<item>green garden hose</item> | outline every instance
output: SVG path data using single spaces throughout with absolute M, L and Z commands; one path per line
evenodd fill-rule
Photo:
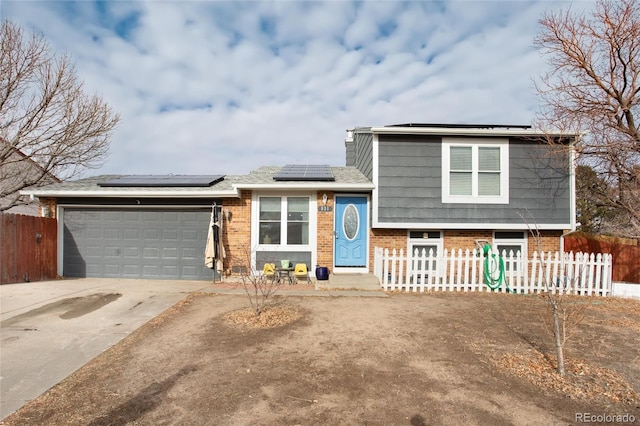
M 505 266 L 503 258 L 501 256 L 494 254 L 489 255 L 491 248 L 490 244 L 485 244 L 483 248 L 484 254 L 484 280 L 486 285 L 492 290 L 497 290 L 504 281 L 506 290 L 511 293 L 515 293 L 509 287 L 505 279 Z M 494 276 L 497 272 L 497 277 Z

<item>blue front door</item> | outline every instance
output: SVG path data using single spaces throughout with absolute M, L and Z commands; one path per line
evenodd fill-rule
M 336 196 L 335 209 L 335 252 L 335 267 L 366 267 L 367 247 L 367 228 L 368 224 L 367 215 L 367 197 L 361 196 Z

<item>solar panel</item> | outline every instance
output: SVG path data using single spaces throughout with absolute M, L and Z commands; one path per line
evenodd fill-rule
M 122 176 L 98 183 L 98 186 L 105 187 L 208 187 L 223 180 L 224 175 L 131 175 L 127 176 Z
M 279 181 L 336 181 L 330 166 L 326 165 L 286 165 L 274 176 L 274 180 Z

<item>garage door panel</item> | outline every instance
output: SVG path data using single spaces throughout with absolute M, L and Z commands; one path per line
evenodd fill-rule
M 101 215 L 94 215 L 92 218 L 97 221 L 98 217 L 102 220 L 107 221 L 114 221 L 112 222 L 121 221 L 122 219 L 122 212 L 120 211 L 103 211 Z
M 197 252 L 195 249 L 191 248 L 183 248 L 182 253 L 182 258 L 185 260 L 191 260 L 196 259 L 199 257 Z
M 122 252 L 123 254 L 124 259 L 130 259 L 137 260 L 140 256 L 140 249 L 137 247 L 124 247 Z
M 196 276 L 197 274 L 197 268 L 192 266 L 183 266 L 182 269 L 182 274 L 186 276 Z M 208 270 L 211 278 L 212 271 L 210 270 Z
M 184 215 L 183 219 L 185 222 L 190 223 L 194 223 L 199 222 L 200 219 L 196 212 L 188 212 Z
M 140 220 L 140 212 L 138 211 L 119 211 L 117 214 L 118 220 L 121 220 L 129 222 L 136 222 Z
M 143 232 L 143 238 L 144 240 L 148 240 L 155 241 L 160 240 L 161 236 L 161 230 L 157 229 L 144 229 Z
M 111 239 L 120 240 L 122 239 L 121 230 L 119 229 L 109 228 L 105 228 L 104 231 L 103 237 L 106 239 Z
M 185 241 L 196 241 L 200 238 L 197 231 L 187 230 L 183 230 L 182 235 L 182 239 Z
M 159 250 L 156 248 L 147 247 L 143 249 L 143 257 L 144 261 L 148 261 L 150 259 L 158 259 L 160 258 L 159 254 Z
M 143 265 L 143 275 L 151 278 L 155 278 L 160 277 L 160 266 L 158 265 L 151 265 L 145 264 L 147 265 Z M 173 278 L 170 276 L 168 276 L 168 278 Z
M 174 265 L 175 266 L 165 265 L 167 266 L 163 266 L 163 272 L 162 270 L 163 275 L 170 276 L 178 276 L 178 267 Z
M 162 257 L 164 260 L 173 259 L 178 259 L 178 252 L 179 252 L 178 248 L 173 247 L 171 248 L 163 248 L 162 253 Z
M 122 273 L 122 265 L 118 264 L 114 264 L 106 263 L 105 262 L 103 272 L 104 270 L 104 274 L 110 277 L 116 277 L 121 275 Z
M 86 227 L 80 227 L 80 226 L 75 229 L 85 231 L 88 238 L 92 238 L 97 240 L 102 238 L 103 234 L 101 229 L 96 229 L 88 226 Z
M 204 266 L 204 249 L 206 241 L 210 215 L 210 210 L 206 209 L 185 210 L 163 209 L 146 210 L 122 209 L 65 208 L 63 217 L 64 223 L 63 275 L 69 276 L 182 279 L 212 279 L 212 271 Z
M 168 241 L 172 240 L 176 242 L 179 238 L 179 231 L 176 229 L 171 229 L 169 230 L 163 230 L 162 233 L 163 240 Z
M 135 240 L 139 239 L 139 230 L 137 229 L 124 229 L 123 232 L 123 239 L 128 240 Z
M 191 213 L 187 212 L 167 212 L 167 214 L 165 214 L 160 217 L 156 217 L 155 220 L 160 220 L 166 222 L 177 222 L 181 220 L 185 220 L 185 218 Z

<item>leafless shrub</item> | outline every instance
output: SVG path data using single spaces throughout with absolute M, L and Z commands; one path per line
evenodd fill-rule
M 591 298 L 571 295 L 580 279 L 581 269 L 576 272 L 565 269 L 558 272 L 558 277 L 554 281 L 552 271 L 547 271 L 546 265 L 541 261 L 543 281 L 543 287 L 540 297 L 546 302 L 548 309 L 542 320 L 548 333 L 552 336 L 556 358 L 556 371 L 560 376 L 565 376 L 565 359 L 564 352 L 565 344 L 576 331 L 579 324 L 583 322 L 586 313 L 590 305 Z M 537 226 L 530 227 L 530 234 L 535 244 L 538 254 L 543 254 L 541 233 Z
M 240 266 L 243 287 L 249 300 L 251 307 L 257 317 L 263 313 L 270 299 L 277 291 L 279 283 L 274 270 L 274 275 L 265 275 L 253 265 L 255 264 L 252 260 L 253 251 L 246 246 L 242 248 L 242 252 L 240 256 L 234 258 L 234 262 Z

